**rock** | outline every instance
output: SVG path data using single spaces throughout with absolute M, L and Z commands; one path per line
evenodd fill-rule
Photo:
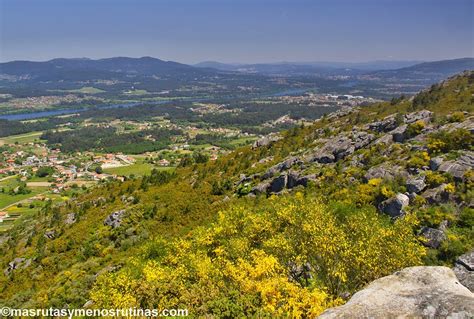
M 111 228 L 116 228 L 120 226 L 121 224 L 121 222 L 126 211 L 124 210 L 121 210 L 114 212 L 107 217 L 104 221 L 104 225 L 109 226 L 113 227 Z
M 295 157 L 291 157 L 276 165 L 277 169 L 281 172 L 289 169 L 293 166 L 302 162 L 299 158 Z
M 466 153 L 462 155 L 456 160 L 443 162 L 438 168 L 438 171 L 445 173 L 448 173 L 453 176 L 455 180 L 462 181 L 465 173 L 469 170 L 474 169 L 474 153 L 470 152 L 466 152 Z
M 371 167 L 364 176 L 364 179 L 366 182 L 371 179 L 378 178 L 387 180 L 391 180 L 398 176 L 406 177 L 408 174 L 402 167 L 398 166 L 392 166 L 384 164 L 379 165 Z
M 272 177 L 279 172 L 279 171 L 277 166 L 273 166 L 268 169 L 267 170 L 261 177 L 262 180 L 264 180 Z
M 304 280 L 307 281 L 307 280 L 312 278 L 312 274 L 310 273 L 314 270 L 313 269 L 309 263 L 305 263 L 301 265 L 298 265 L 290 261 L 289 266 L 289 280 L 299 282 Z
M 393 135 L 391 134 L 386 134 L 382 136 L 374 141 L 374 144 L 378 145 L 379 144 L 385 144 L 387 145 L 393 142 Z
M 239 179 L 239 180 L 236 184 L 236 186 L 239 186 L 240 184 L 249 182 L 253 179 L 250 177 L 248 177 L 244 174 L 240 174 Z
M 286 174 L 282 174 L 274 179 L 270 182 L 269 191 L 273 193 L 277 193 L 281 191 L 286 187 L 287 183 L 287 176 Z
M 420 120 L 425 122 L 426 123 L 430 122 L 433 115 L 433 112 L 426 110 L 421 110 L 421 111 L 410 113 L 405 115 L 404 118 L 404 122 L 408 124 L 410 124 Z
M 407 137 L 407 125 L 403 125 L 390 132 L 392 136 L 393 141 L 399 143 L 403 143 Z
M 474 249 L 469 252 L 465 254 L 460 256 L 455 262 L 461 265 L 467 269 L 471 271 L 474 271 Z
M 310 182 L 316 182 L 317 180 L 317 176 L 314 174 L 310 174 L 312 175 L 308 175 L 301 177 L 298 181 L 298 185 L 304 185 L 302 186 L 307 187 Z
M 469 252 L 460 256 L 455 262 L 454 272 L 461 283 L 465 286 L 472 292 L 474 292 L 474 249 Z
M 70 213 L 66 215 L 66 219 L 65 219 L 64 223 L 68 225 L 73 224 L 76 222 L 76 217 L 74 213 Z
M 383 213 L 388 215 L 393 218 L 397 218 L 404 215 L 406 213 L 402 210 L 409 205 L 409 197 L 406 195 L 399 193 L 394 197 L 386 200 L 379 205 L 379 210 Z
M 427 247 L 436 249 L 440 247 L 441 243 L 445 240 L 446 240 L 446 236 L 442 230 L 432 228 L 428 227 L 423 227 L 420 232 L 420 235 L 424 237 L 425 241 L 422 243 Z
M 49 230 L 51 231 L 46 231 L 44 235 L 45 238 L 50 239 L 54 239 L 55 237 L 55 231 L 53 230 Z
M 253 149 L 269 145 L 281 139 L 283 137 L 276 135 L 268 135 L 270 136 L 263 137 L 263 138 L 256 141 L 254 143 L 252 147 Z
M 429 163 L 430 169 L 434 171 L 438 170 L 438 169 L 443 162 L 443 158 L 441 157 L 434 157 L 436 158 L 431 158 Z
M 332 154 L 335 156 L 336 160 L 340 160 L 355 152 L 355 148 L 352 144 L 352 140 L 346 137 L 343 137 L 333 141 L 334 144 L 327 146 L 332 150 Z
M 366 146 L 370 144 L 375 138 L 375 136 L 366 132 L 360 131 L 354 131 L 352 135 L 353 144 L 355 149 L 356 150 L 357 150 Z
M 300 177 L 298 173 L 293 171 L 290 171 L 287 175 L 287 182 L 286 187 L 289 189 L 291 189 L 297 186 L 299 186 Z
M 453 271 L 447 267 L 431 266 L 408 267 L 389 276 L 375 280 L 362 290 L 357 292 L 345 305 L 327 310 L 318 318 L 450 318 L 471 318 L 474 313 L 474 294 L 459 283 Z
M 32 261 L 32 259 L 26 259 L 21 257 L 17 257 L 19 258 L 16 258 L 8 264 L 8 267 L 4 270 L 4 274 L 7 276 L 11 274 L 14 271 L 20 269 L 24 269 L 30 266 Z
M 396 119 L 394 115 L 392 115 L 385 118 L 381 121 L 374 122 L 368 124 L 368 129 L 378 132 L 386 132 L 394 130 L 398 125 Z
M 417 193 L 417 194 L 421 192 L 426 188 L 425 177 L 423 176 L 417 176 L 419 177 L 412 178 L 408 180 L 406 185 L 407 189 L 408 192 L 413 193 Z
M 421 196 L 425 198 L 428 204 L 437 204 L 445 202 L 449 199 L 449 195 L 445 190 L 447 184 L 443 184 L 433 189 L 429 189 L 422 193 Z
M 310 162 L 316 162 L 324 164 L 332 163 L 335 162 L 336 158 L 335 157 L 332 153 L 321 150 L 318 150 L 315 154 L 311 155 L 308 160 Z
M 267 193 L 268 190 L 270 186 L 271 185 L 267 182 L 263 182 L 265 183 L 261 183 L 255 186 L 251 189 L 250 193 L 255 195 Z
M 299 158 L 295 157 L 290 157 L 284 161 L 277 164 L 271 167 L 263 174 L 261 178 L 262 180 L 267 179 L 272 177 L 278 173 L 289 169 L 293 166 L 297 164 L 301 164 L 302 162 Z

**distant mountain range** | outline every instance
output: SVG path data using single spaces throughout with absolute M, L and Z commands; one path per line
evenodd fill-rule
M 382 70 L 370 73 L 374 76 L 387 79 L 392 78 L 398 79 L 402 78 L 425 77 L 430 79 L 435 78 L 440 80 L 444 78 L 466 70 L 474 70 L 474 58 L 462 58 L 460 59 L 446 60 L 430 62 L 426 62 L 394 70 Z
M 15 61 L 4 63 L 0 63 L 0 74 L 26 79 L 33 79 L 41 81 L 62 80 L 71 81 L 97 79 L 104 79 L 137 76 L 151 76 L 155 75 L 168 76 L 200 74 L 209 73 L 209 70 L 171 61 L 165 61 L 150 57 L 133 58 L 125 57 L 110 58 L 94 60 L 85 58 L 75 59 L 70 59 L 60 58 L 42 62 L 20 61 Z
M 318 70 L 322 71 L 333 70 L 350 69 L 364 71 L 369 71 L 401 68 L 418 64 L 424 61 L 382 61 L 356 62 L 287 62 L 267 63 L 251 64 L 229 63 L 224 63 L 213 61 L 207 61 L 195 64 L 196 67 L 212 68 L 229 71 L 235 71 L 244 70 L 258 72 L 278 71 L 282 72 L 288 69 L 293 70 Z
M 94 60 L 85 58 L 75 59 L 59 58 L 44 62 L 14 61 L 0 64 L 0 92 L 11 93 L 14 87 L 16 96 L 32 95 L 32 89 L 36 95 L 50 94 L 54 90 L 80 89 L 86 84 L 105 90 L 111 96 L 131 87 L 137 87 L 152 92 L 177 89 L 186 85 L 200 86 L 209 92 L 214 92 L 217 84 L 230 91 L 238 86 L 261 87 L 269 88 L 276 85 L 270 80 L 273 76 L 292 78 L 293 83 L 304 81 L 306 86 L 315 86 L 332 92 L 341 88 L 377 95 L 410 94 L 464 70 L 474 70 L 474 58 L 468 58 L 418 63 L 414 61 L 380 61 L 361 63 L 321 62 L 295 63 L 289 62 L 262 64 L 227 64 L 216 62 L 204 62 L 193 66 L 149 57 L 135 58 L 121 57 Z M 103 80 L 112 81 L 104 85 Z M 380 90 L 381 85 L 386 90 Z M 376 85 L 380 88 L 375 90 Z
M 399 79 L 403 78 L 422 77 L 436 77 L 432 80 L 438 81 L 446 77 L 465 70 L 470 70 L 474 69 L 474 58 L 462 58 L 458 59 L 429 62 L 411 61 L 380 61 L 357 63 L 333 62 L 288 62 L 256 64 L 228 64 L 211 61 L 202 62 L 195 65 L 197 67 L 218 69 L 218 70 L 271 75 L 314 75 L 318 76 L 343 75 L 355 76 L 360 75 L 371 75 L 385 79 L 393 77 Z

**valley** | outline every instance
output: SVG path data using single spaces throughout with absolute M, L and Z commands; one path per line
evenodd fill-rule
M 157 104 L 140 101 L 132 106 L 103 108 L 93 107 L 69 114 L 20 120 L 0 120 L 0 212 L 0 245 L 3 269 L 1 297 L 11 306 L 63 305 L 106 307 L 163 306 L 188 307 L 196 317 L 212 314 L 233 316 L 262 314 L 301 317 L 320 315 L 327 308 L 343 304 L 348 297 L 369 282 L 403 268 L 418 265 L 451 265 L 472 247 L 472 198 L 474 75 L 470 71 L 433 85 L 412 97 L 401 96 L 382 101 L 376 97 L 287 89 L 278 94 L 203 100 L 174 99 Z M 138 95 L 147 96 L 149 91 L 133 92 Z M 118 291 L 112 301 L 108 291 Z

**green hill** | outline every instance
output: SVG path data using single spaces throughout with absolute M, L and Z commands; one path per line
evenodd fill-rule
M 300 127 L 257 141 L 254 146 L 241 148 L 214 162 L 199 164 L 189 161 L 174 172 L 154 171 L 144 178 L 105 184 L 60 206 L 48 206 L 35 216 L 27 217 L 0 240 L 0 267 L 5 270 L 0 276 L 0 305 L 18 308 L 75 307 L 112 308 L 188 308 L 191 316 L 237 317 L 316 316 L 328 307 L 341 304 L 353 293 L 371 281 L 408 266 L 424 264 L 451 264 L 455 258 L 473 247 L 472 228 L 474 224 L 473 195 L 474 72 L 451 78 L 410 99 L 397 99 L 360 108 L 343 110 L 324 117 L 310 126 Z

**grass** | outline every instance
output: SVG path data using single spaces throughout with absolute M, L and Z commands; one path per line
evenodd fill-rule
M 149 94 L 151 93 L 145 90 L 139 89 L 135 89 L 137 90 L 131 90 L 124 92 L 124 94 L 129 95 L 144 95 Z
M 83 87 L 79 89 L 69 90 L 66 92 L 76 93 L 91 94 L 95 94 L 107 92 L 105 91 L 97 88 L 91 87 Z
M 0 145 L 5 144 L 16 144 L 14 143 L 23 144 L 30 143 L 35 141 L 36 140 L 41 140 L 39 139 L 43 132 L 44 131 L 39 131 L 37 132 L 33 132 L 24 134 L 8 136 L 0 139 Z
M 31 193 L 27 194 L 10 195 L 1 193 L 0 196 L 0 210 L 10 205 L 20 201 L 26 200 L 39 194 L 44 192 L 49 188 L 47 187 L 31 187 Z
M 142 176 L 150 173 L 152 169 L 156 168 L 157 169 L 166 170 L 173 169 L 175 168 L 169 167 L 157 167 L 151 164 L 147 163 L 135 163 L 135 164 L 119 167 L 104 169 L 104 172 L 110 174 L 114 174 L 122 176 L 129 176 L 133 174 L 133 175 L 138 176 Z

